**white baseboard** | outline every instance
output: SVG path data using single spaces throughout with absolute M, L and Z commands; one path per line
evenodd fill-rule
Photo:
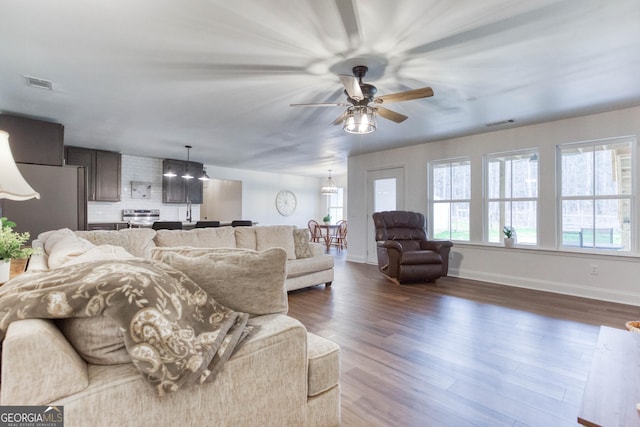
M 535 279 L 529 279 L 525 277 L 511 276 L 500 274 L 454 268 L 450 268 L 448 276 L 487 282 L 530 289 L 562 294 L 592 299 L 640 306 L 640 293 L 634 292 L 626 292 L 608 289 L 589 287 L 574 284 Z

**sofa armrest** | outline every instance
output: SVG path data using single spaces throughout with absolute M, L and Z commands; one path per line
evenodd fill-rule
M 403 251 L 403 247 L 401 243 L 397 241 L 391 240 L 385 240 L 381 241 L 377 241 L 377 246 L 378 247 L 395 250 L 401 252 Z
M 30 257 L 27 270 L 30 271 L 37 271 L 48 270 L 48 264 L 47 255 L 44 250 L 44 245 L 40 240 L 36 239 L 32 241 L 32 248 L 36 249 L 36 253 Z
M 431 250 L 439 253 L 449 249 L 454 245 L 451 241 L 441 240 L 429 240 L 427 241 L 420 241 L 420 248 L 423 250 Z
M 2 363 L 0 405 L 42 405 L 84 389 L 89 385 L 87 366 L 52 321 L 39 319 L 28 319 L 11 322 L 2 345 Z

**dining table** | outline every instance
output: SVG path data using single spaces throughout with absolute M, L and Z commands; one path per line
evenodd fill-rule
M 317 226 L 320 230 L 320 238 L 324 241 L 326 248 L 326 253 L 329 253 L 332 240 L 335 235 L 336 230 L 339 226 L 336 224 L 328 224 L 318 224 Z

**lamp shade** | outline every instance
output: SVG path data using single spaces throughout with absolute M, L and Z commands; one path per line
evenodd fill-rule
M 19 201 L 27 200 L 33 198 L 39 199 L 40 196 L 26 181 L 19 170 L 13 158 L 9 144 L 9 135 L 7 132 L 0 130 L 0 199 L 3 198 Z

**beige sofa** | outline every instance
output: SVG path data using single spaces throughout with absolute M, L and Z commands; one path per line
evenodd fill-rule
M 287 275 L 285 283 L 287 291 L 295 290 L 320 284 L 331 285 L 334 277 L 334 259 L 332 255 L 326 254 L 324 244 L 309 242 L 308 229 L 298 229 L 293 226 L 258 226 L 254 227 L 228 227 L 204 228 L 189 230 L 171 230 L 129 229 L 117 231 L 77 231 L 77 235 L 97 244 L 134 245 L 133 255 L 149 258 L 151 250 L 155 247 L 237 248 L 249 249 L 258 251 L 281 246 L 287 253 Z M 135 236 L 140 242 L 130 244 L 124 235 Z
M 339 349 L 335 343 L 306 331 L 303 324 L 281 312 L 251 316 L 248 324 L 256 327 L 226 363 L 214 381 L 200 385 L 189 385 L 162 397 L 155 395 L 132 363 L 99 364 L 86 361 L 87 356 L 72 345 L 66 330 L 55 321 L 39 319 L 18 320 L 10 324 L 2 345 L 2 366 L 0 392 L 0 405 L 64 405 L 65 426 L 111 426 L 116 425 L 143 426 L 204 425 L 237 426 L 273 425 L 284 426 L 336 426 L 340 423 Z M 85 240 L 69 238 L 70 244 L 62 251 L 49 251 L 36 239 L 33 246 L 45 248 L 44 253 L 32 259 L 29 269 L 35 271 L 82 260 L 97 247 Z M 125 231 L 117 235 L 121 242 L 119 246 L 103 245 L 112 256 L 121 256 L 123 247 L 135 256 L 147 255 L 165 239 L 154 242 L 155 231 L 141 229 Z M 94 242 L 114 240 L 114 235 L 91 236 Z M 281 286 L 284 299 L 275 303 L 286 306 L 286 290 Z

